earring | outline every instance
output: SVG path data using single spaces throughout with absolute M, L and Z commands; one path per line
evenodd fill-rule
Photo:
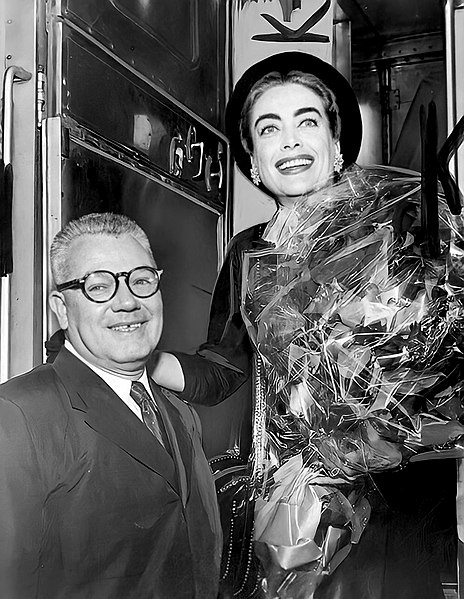
M 259 186 L 259 185 L 261 182 L 260 176 L 257 168 L 256 165 L 253 164 L 250 170 L 251 179 L 254 185 Z
M 343 156 L 337 149 L 337 152 L 334 159 L 334 163 L 333 168 L 336 173 L 340 173 L 342 169 L 344 164 Z

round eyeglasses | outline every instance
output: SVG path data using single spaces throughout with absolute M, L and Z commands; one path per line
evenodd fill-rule
M 119 285 L 119 278 L 123 277 L 130 292 L 135 296 L 139 298 L 147 298 L 152 296 L 159 290 L 160 277 L 164 271 L 145 266 L 141 266 L 135 268 L 128 272 L 122 272 L 114 273 L 110 271 L 100 270 L 90 272 L 80 279 L 75 279 L 55 286 L 59 292 L 70 289 L 81 289 L 86 298 L 93 302 L 102 303 L 109 301 L 116 295 Z

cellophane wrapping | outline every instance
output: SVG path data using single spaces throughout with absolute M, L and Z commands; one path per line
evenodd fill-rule
M 359 539 L 371 513 L 364 486 L 368 474 L 403 467 L 412 456 L 443 444 L 456 442 L 462 413 L 463 377 L 464 259 L 461 218 L 450 214 L 444 198 L 438 193 L 438 226 L 422 207 L 420 174 L 380 167 L 365 169 L 353 166 L 335 183 L 299 200 L 291 211 L 272 220 L 265 235 L 276 241 L 263 249 L 246 253 L 243 264 L 242 313 L 261 361 L 263 397 L 255 412 L 254 467 L 256 498 L 254 540 L 263 566 L 268 597 L 310 599 L 323 577 L 330 575 Z M 438 251 L 431 251 L 430 238 L 439 235 Z

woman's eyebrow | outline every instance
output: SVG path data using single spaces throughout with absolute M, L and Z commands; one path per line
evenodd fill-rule
M 308 113 L 315 113 L 322 118 L 322 114 L 317 108 L 313 107 L 301 107 L 294 112 L 294 118 Z M 259 116 L 256 120 L 253 126 L 256 128 L 260 121 L 267 119 L 280 120 L 282 119 L 278 114 L 274 113 L 266 113 Z
M 259 124 L 259 122 L 265 119 L 268 119 L 281 120 L 281 118 L 278 114 L 272 113 L 267 113 L 259 116 L 256 120 L 254 124 L 254 128 L 255 127 Z
M 294 114 L 294 116 L 299 116 L 303 114 L 310 113 L 314 112 L 315 113 L 321 117 L 323 117 L 321 113 L 317 108 L 313 107 L 304 107 L 297 109 Z

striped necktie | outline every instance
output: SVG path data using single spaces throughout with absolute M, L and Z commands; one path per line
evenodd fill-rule
M 155 403 L 142 383 L 138 381 L 133 381 L 131 385 L 130 395 L 141 408 L 143 420 L 147 427 L 166 450 L 168 448 L 168 444 L 166 434 L 163 427 L 160 415 Z

